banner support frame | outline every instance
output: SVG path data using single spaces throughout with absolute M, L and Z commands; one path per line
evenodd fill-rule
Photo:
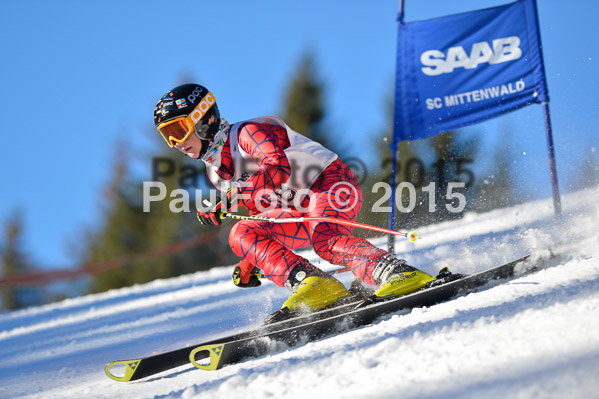
M 395 230 L 396 221 L 395 198 L 395 188 L 397 180 L 397 167 L 399 144 L 394 139 L 396 135 L 394 131 L 392 135 L 390 146 L 392 152 L 391 157 L 391 172 L 390 179 L 391 191 L 390 204 L 391 210 L 389 217 L 388 228 L 391 230 Z M 402 25 L 404 25 L 405 7 L 405 0 L 399 0 L 399 9 L 397 17 L 397 22 Z M 388 252 L 392 254 L 395 252 L 395 236 L 390 234 L 388 236 Z M 394 129 L 397 128 L 394 123 Z
M 555 151 L 549 105 L 549 101 L 543 101 L 542 104 L 544 114 L 545 130 L 547 142 L 547 148 L 549 160 L 549 165 L 553 199 L 554 213 L 557 218 L 561 218 L 562 214 L 561 199 L 558 182 L 556 162 Z

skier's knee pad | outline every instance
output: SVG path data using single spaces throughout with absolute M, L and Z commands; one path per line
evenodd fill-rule
M 257 234 L 254 230 L 252 221 L 246 220 L 242 220 L 234 225 L 231 229 L 229 233 L 229 246 L 237 256 L 244 257 L 239 253 L 242 253 L 241 248 L 245 241 L 252 240 L 253 236 L 257 236 Z
M 313 248 L 317 255 L 323 259 L 328 262 L 333 262 L 335 258 L 337 253 L 340 252 L 337 244 L 341 240 L 348 237 L 341 234 L 332 235 L 328 234 L 319 234 L 315 232 L 312 237 L 313 241 Z

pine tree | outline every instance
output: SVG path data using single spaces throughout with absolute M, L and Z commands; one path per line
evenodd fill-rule
M 283 120 L 294 130 L 313 140 L 318 141 L 326 147 L 333 149 L 330 145 L 333 142 L 325 131 L 323 122 L 325 117 L 324 92 L 324 85 L 317 75 L 317 70 L 315 57 L 312 52 L 306 51 L 299 63 L 285 95 L 283 116 Z
M 104 189 L 102 198 L 103 218 L 99 231 L 90 233 L 88 238 L 86 258 L 87 263 L 105 262 L 146 250 L 145 244 L 143 240 L 144 222 L 140 212 L 134 204 L 130 204 L 126 195 L 127 189 L 127 158 L 122 146 L 117 144 L 114 160 L 110 185 Z M 137 280 L 134 264 L 127 264 L 126 266 L 114 269 L 104 273 L 94 276 L 94 291 L 103 291 L 108 289 L 126 286 L 130 285 Z
M 599 184 L 599 159 L 596 147 L 589 144 L 587 150 L 585 150 L 577 163 L 572 167 L 573 177 L 570 184 L 568 186 L 571 191 L 575 191 L 591 187 L 597 187 Z
M 112 179 L 104 194 L 103 224 L 97 232 L 90 234 L 86 256 L 87 263 L 103 262 L 144 253 L 161 247 L 175 240 L 180 214 L 170 212 L 167 202 L 153 204 L 152 213 L 143 212 L 141 183 L 131 180 L 128 175 L 128 158 L 122 149 L 126 147 L 117 144 L 117 149 L 114 159 Z M 94 276 L 94 291 L 101 291 L 151 281 L 157 278 L 164 278 L 176 275 L 173 258 L 160 257 L 154 259 L 130 260 L 125 265 Z
M 508 207 L 523 202 L 524 198 L 523 193 L 519 190 L 515 174 L 513 152 L 510 145 L 512 141 L 512 132 L 509 128 L 504 130 L 498 139 L 498 143 L 494 147 L 494 151 L 491 156 L 493 163 L 489 171 L 484 173 L 477 181 L 477 185 L 480 189 L 473 198 L 473 208 L 478 212 L 486 212 L 495 209 Z
M 150 158 L 158 157 L 172 161 L 173 173 L 160 177 L 160 182 L 165 185 L 167 196 L 164 200 L 150 203 L 150 212 L 143 211 L 143 182 L 132 178 L 129 173 L 128 154 L 123 153 L 125 146 L 117 144 L 113 164 L 113 171 L 111 180 L 104 192 L 102 224 L 98 230 L 89 232 L 83 257 L 85 263 L 93 263 L 111 261 L 117 259 L 126 259 L 125 265 L 94 275 L 92 290 L 97 292 L 151 281 L 160 278 L 167 278 L 232 263 L 237 259 L 230 250 L 226 239 L 220 239 L 219 230 L 199 225 L 195 216 L 195 190 L 188 194 L 189 212 L 182 211 L 186 202 L 176 197 L 177 203 L 171 203 L 175 198 L 170 197 L 175 189 L 182 189 L 181 184 L 186 183 L 186 189 L 196 189 L 188 185 L 193 173 L 185 172 L 188 165 L 184 155 L 163 145 L 157 133 L 152 132 L 152 139 L 160 152 L 156 154 L 148 154 Z M 193 248 L 153 257 L 144 255 L 162 248 L 193 238 L 202 235 L 200 244 Z M 194 179 L 200 184 L 205 188 L 205 182 L 199 179 Z M 197 168 L 202 164 L 198 161 L 194 161 Z
M 386 128 L 372 135 L 370 142 L 375 144 L 373 149 L 375 162 L 371 164 L 367 180 L 362 184 L 363 206 L 358 221 L 388 228 L 390 201 L 390 190 L 395 190 L 400 183 L 406 180 L 404 169 L 409 160 L 415 159 L 414 147 L 411 142 L 404 141 L 399 143 L 398 147 L 396 188 L 390 186 L 392 155 L 390 147 L 393 131 L 393 99 L 389 98 L 386 102 L 387 123 Z M 405 226 L 409 215 L 396 211 L 396 226 Z M 371 236 L 376 233 L 363 231 L 357 233 L 362 236 Z
M 452 213 L 445 207 L 448 182 L 463 182 L 468 186 L 464 189 L 452 189 L 452 192 L 461 192 L 468 198 L 473 191 L 474 177 L 470 164 L 478 151 L 478 139 L 462 139 L 454 131 L 420 140 L 410 141 L 401 141 L 398 145 L 398 152 L 396 170 L 396 187 L 390 187 L 391 164 L 392 155 L 390 145 L 392 139 L 393 115 L 393 97 L 387 100 L 387 128 L 371 136 L 376 138 L 375 159 L 381 160 L 378 170 L 371 172 L 363 188 L 364 206 L 359 220 L 379 225 L 386 226 L 388 222 L 390 209 L 390 190 L 395 190 L 396 229 L 408 229 L 446 219 L 460 217 L 464 212 Z M 466 199 L 466 205 L 470 202 Z M 381 200 L 388 197 L 386 201 Z
M 435 212 L 430 214 L 427 222 L 432 223 L 459 218 L 471 207 L 472 198 L 477 190 L 475 184 L 474 163 L 479 150 L 479 140 L 475 138 L 462 138 L 456 130 L 431 137 L 427 140 L 435 159 L 428 171 L 429 181 L 435 183 Z M 448 197 L 456 193 L 463 195 L 463 199 L 454 198 L 450 202 Z M 462 189 L 455 184 L 463 184 Z M 457 210 L 464 208 L 461 212 Z
M 30 263 L 22 247 L 21 241 L 23 229 L 22 219 L 20 213 L 16 213 L 5 225 L 4 230 L 4 242 L 1 259 L 2 265 L 2 276 L 10 276 L 16 274 L 29 272 L 34 269 Z M 39 305 L 43 300 L 42 294 L 37 287 L 13 287 L 7 286 L 2 288 L 2 307 L 7 310 L 13 310 L 23 308 L 29 306 Z

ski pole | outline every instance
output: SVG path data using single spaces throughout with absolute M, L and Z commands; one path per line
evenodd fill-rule
M 267 221 L 273 223 L 293 223 L 316 222 L 326 222 L 370 230 L 399 236 L 408 238 L 410 241 L 414 242 L 420 238 L 415 231 L 410 233 L 396 231 L 380 227 L 368 225 L 367 224 L 329 217 L 314 217 L 310 216 L 286 218 L 276 218 L 261 216 L 253 216 L 243 215 L 226 212 L 221 212 L 220 216 L 221 219 L 228 218 L 240 220 L 250 220 Z

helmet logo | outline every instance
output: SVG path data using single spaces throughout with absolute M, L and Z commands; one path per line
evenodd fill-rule
M 178 110 L 179 109 L 187 107 L 187 106 L 186 102 L 184 98 L 182 98 L 175 101 L 177 105 Z
M 202 94 L 202 90 L 200 87 L 196 87 L 192 93 L 186 98 L 193 104 L 195 103 L 196 98 Z
M 215 99 L 210 91 L 202 100 L 194 110 L 190 116 L 193 122 L 197 124 L 211 107 L 215 103 Z
M 166 102 L 167 103 L 161 101 L 157 106 L 154 113 L 159 114 L 163 117 L 165 117 L 169 112 L 169 110 L 165 107 L 172 105 L 173 103 L 172 101 Z

